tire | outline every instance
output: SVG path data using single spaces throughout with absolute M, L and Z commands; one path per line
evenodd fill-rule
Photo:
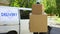
M 48 32 L 40 32 L 42 33 L 38 33 L 41 34 L 48 34 Z
M 48 34 L 50 34 L 52 27 L 48 26 Z
M 15 31 L 11 31 L 6 34 L 17 34 L 17 32 Z
M 38 34 L 38 32 L 33 32 L 33 34 Z

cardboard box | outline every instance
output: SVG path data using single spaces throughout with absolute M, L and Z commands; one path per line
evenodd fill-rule
M 38 15 L 43 14 L 44 10 L 44 9 L 43 5 L 39 4 L 36 4 L 32 5 L 32 14 L 34 14 Z
M 47 32 L 48 31 L 47 28 L 47 16 L 45 15 L 32 15 L 34 14 L 30 15 L 30 26 L 29 26 L 30 28 L 30 32 Z

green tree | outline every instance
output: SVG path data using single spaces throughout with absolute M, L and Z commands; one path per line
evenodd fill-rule
M 18 7 L 22 7 L 31 8 L 33 3 L 34 5 L 36 2 L 36 0 L 10 0 L 10 6 Z
M 16 7 L 20 7 L 19 2 L 19 0 L 10 0 L 10 6 L 11 6 L 14 7 L 12 6 Z
M 47 14 L 56 14 L 56 0 L 43 0 L 42 4 L 44 5 L 45 11 Z
M 56 0 L 57 10 L 59 16 L 60 18 L 60 0 Z

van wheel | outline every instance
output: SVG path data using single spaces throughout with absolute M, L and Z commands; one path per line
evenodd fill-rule
M 17 34 L 17 32 L 15 31 L 11 31 L 6 34 Z
M 48 34 L 50 34 L 52 27 L 48 26 Z
M 33 34 L 38 34 L 38 32 L 33 32 Z

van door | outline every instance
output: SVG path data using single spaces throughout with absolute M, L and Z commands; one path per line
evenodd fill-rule
M 0 33 L 8 32 L 9 31 L 14 30 L 18 31 L 19 29 L 18 30 L 19 26 L 18 27 L 19 24 L 19 16 L 20 18 L 19 13 L 19 9 L 15 7 L 10 7 L 0 6 Z

